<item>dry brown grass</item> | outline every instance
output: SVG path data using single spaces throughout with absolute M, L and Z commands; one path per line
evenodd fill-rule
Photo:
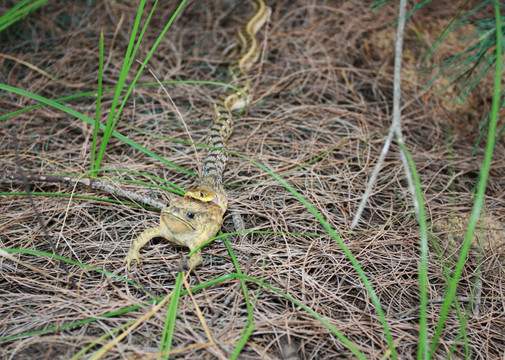
M 362 3 L 276 0 L 268 30 L 259 34 L 266 48 L 263 60 L 254 69 L 255 97 L 246 114 L 238 120 L 228 147 L 266 165 L 293 185 L 338 231 L 367 274 L 383 306 L 400 358 L 409 359 L 416 355 L 419 317 L 419 288 L 416 275 L 419 258 L 419 231 L 396 147 L 390 154 L 359 226 L 360 233 L 346 233 L 376 161 L 391 120 L 394 6 L 372 14 Z M 232 200 L 222 231 L 235 232 L 231 214 L 240 214 L 246 230 L 281 232 L 230 237 L 243 271 L 301 300 L 342 332 L 369 358 L 381 358 L 387 351 L 387 342 L 377 314 L 360 279 L 331 236 L 313 237 L 286 233 L 325 234 L 324 229 L 296 198 L 253 164 L 232 156 L 225 177 Z M 0 81 L 53 99 L 95 89 L 98 76 L 98 40 L 100 28 L 104 26 L 106 57 L 104 87 L 113 87 L 117 80 L 136 7 L 114 2 L 107 11 L 102 1 L 66 3 L 55 1 L 0 34 L 2 52 L 20 58 L 50 73 L 66 83 L 81 84 L 77 89 L 62 85 L 21 64 L 0 58 Z M 152 299 L 148 295 L 117 279 L 69 265 L 73 287 L 59 262 L 43 256 L 13 254 L 18 260 L 42 270 L 42 274 L 5 258 L 0 258 L 0 337 L 24 333 L 98 316 Z M 33 198 L 43 223 L 62 256 L 133 279 L 154 295 L 163 296 L 172 290 L 175 276 L 168 271 L 183 250 L 161 241 L 144 247 L 147 260 L 127 274 L 121 264 L 135 233 L 159 221 L 156 213 L 129 206 L 90 200 L 38 196 Z M 447 115 L 446 99 L 422 90 L 422 78 L 403 84 L 403 124 L 407 143 L 420 174 L 430 221 L 466 215 L 473 204 L 470 196 L 482 158 L 482 150 L 469 157 L 477 136 L 476 125 L 490 106 L 491 93 L 485 85 L 475 90 L 476 104 L 465 120 L 475 130 L 470 133 Z M 148 65 L 160 80 L 207 80 L 227 82 L 225 54 L 249 8 L 231 1 L 190 1 Z M 89 168 L 92 129 L 79 120 L 47 106 L 6 119 L 1 125 L 0 172 L 16 172 L 12 132 L 17 135 L 22 169 L 35 173 L 81 173 Z M 352 358 L 351 353 L 326 328 L 301 309 L 272 292 L 248 282 L 254 306 L 255 331 L 241 355 L 241 359 L 279 359 L 284 336 L 299 347 L 298 354 L 303 359 Z M 457 292 L 463 313 L 469 317 L 465 330 L 473 359 L 500 358 L 505 348 L 505 292 L 503 246 L 498 244 L 481 255 L 468 260 Z M 182 296 L 174 339 L 177 359 L 229 357 L 244 327 L 247 314 L 242 293 L 235 279 L 193 293 L 212 336 L 221 346 L 210 346 L 190 296 Z M 0 342 L 0 359 L 67 359 L 108 332 L 145 314 L 147 308 L 52 333 Z M 161 87 L 137 88 L 120 119 L 127 124 L 166 138 L 189 139 Z M 52 251 L 27 196 L 1 196 L 0 247 Z M 166 86 L 187 123 L 196 142 L 203 142 L 211 118 L 210 103 L 223 90 L 204 85 Z M 159 176 L 186 188 L 195 180 L 114 139 L 110 142 L 103 167 L 133 170 Z M 156 358 L 166 311 L 161 310 L 108 352 L 107 358 Z M 431 335 L 438 319 L 445 282 L 441 261 L 454 265 L 454 249 L 443 233 L 434 238 L 442 249 L 442 258 L 430 247 L 428 327 Z M 199 167 L 192 146 L 147 136 L 120 124 L 118 131 L 172 162 L 196 173 Z M 204 265 L 187 279 L 192 286 L 235 271 L 223 242 L 217 241 L 204 249 Z M 486 198 L 486 211 L 503 224 L 505 183 L 504 148 L 497 146 Z M 421 12 L 407 31 L 405 49 L 425 49 L 412 30 L 416 26 L 430 45 L 438 35 L 429 24 L 446 24 L 454 7 L 439 4 L 438 12 Z M 156 13 L 137 59 L 142 59 L 176 6 L 172 3 Z M 452 311 L 435 357 L 443 359 L 455 341 L 460 321 Z M 3 92 L 0 96 L 2 114 L 35 104 L 32 100 Z M 34 185 L 31 190 L 111 197 L 85 189 Z M 69 106 L 94 117 L 95 97 L 68 102 Z M 481 282 L 479 308 L 466 311 L 476 275 Z M 447 129 L 453 132 L 454 188 L 450 188 L 451 181 Z M 150 188 L 120 184 L 137 193 L 151 194 Z M 105 96 L 101 118 L 105 120 L 112 96 Z M 3 192 L 23 191 L 23 187 L 1 184 Z M 136 180 L 138 175 L 106 173 L 110 176 Z M 462 340 L 453 358 L 464 358 Z M 331 149 L 322 159 L 300 168 L 315 157 Z M 154 82 L 147 71 L 139 82 Z M 406 73 L 416 66 L 406 62 Z

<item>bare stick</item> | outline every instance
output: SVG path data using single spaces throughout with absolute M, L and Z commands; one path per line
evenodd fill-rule
M 404 144 L 401 126 L 401 113 L 400 109 L 401 91 L 401 77 L 402 55 L 403 38 L 405 22 L 405 15 L 406 1 L 400 2 L 400 11 L 398 23 L 395 53 L 394 78 L 393 109 L 393 117 L 391 126 L 387 137 L 376 165 L 372 173 L 371 177 L 357 211 L 351 224 L 350 230 L 354 229 L 359 221 L 362 213 L 370 196 L 386 156 L 389 150 L 392 141 L 395 135 L 400 145 Z M 410 192 L 412 196 L 413 201 L 416 212 L 419 216 L 419 204 L 415 195 L 415 186 L 406 155 L 401 150 L 401 157 Z
M 47 182 L 48 183 L 64 183 L 71 186 L 78 185 L 88 187 L 97 190 L 107 192 L 113 195 L 129 199 L 135 202 L 158 209 L 162 209 L 165 204 L 157 200 L 149 197 L 136 194 L 127 190 L 124 190 L 114 185 L 97 179 L 85 178 L 81 177 L 77 178 L 65 176 L 47 176 L 35 174 L 25 174 L 24 177 L 28 182 L 39 183 Z M 23 177 L 17 174 L 8 174 L 0 172 L 0 182 L 23 183 Z

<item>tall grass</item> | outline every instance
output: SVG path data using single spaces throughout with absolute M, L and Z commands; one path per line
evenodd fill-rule
M 16 22 L 25 17 L 50 0 L 21 0 L 15 5 L 3 14 L 0 17 L 0 32 L 4 30 Z

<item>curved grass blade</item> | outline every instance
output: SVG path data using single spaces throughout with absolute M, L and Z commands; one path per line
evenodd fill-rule
M 0 32 L 4 30 L 14 23 L 46 3 L 49 0 L 37 0 L 30 4 L 28 4 L 31 0 L 22 0 L 15 5 L 6 12 L 0 17 Z
M 95 268 L 89 265 L 78 262 L 59 255 L 42 251 L 28 249 L 8 248 L 3 248 L 4 252 L 11 253 L 28 254 L 33 255 L 44 256 L 63 261 L 67 263 L 72 265 L 79 266 L 85 269 L 96 272 L 124 281 L 141 290 L 152 297 L 154 296 L 142 287 L 142 286 L 131 280 L 125 278 L 121 276 L 105 270 Z
M 477 190 L 477 193 L 469 221 L 467 230 L 462 244 L 460 253 L 453 276 L 447 287 L 446 292 L 440 313 L 440 318 L 435 331 L 429 356 L 433 357 L 447 317 L 452 303 L 454 300 L 457 286 L 464 267 L 479 216 L 484 204 L 484 199 L 493 151 L 500 98 L 502 62 L 502 31 L 500 11 L 499 5 L 495 4 L 494 7 L 495 11 L 496 33 L 496 54 L 495 75 L 494 88 L 489 129 L 485 153 L 481 169 L 479 173 L 480 179 Z
M 246 101 L 246 95 L 242 90 L 235 87 L 229 84 L 225 83 L 210 81 L 186 80 L 180 80 L 178 81 L 167 81 L 152 83 L 148 83 L 136 84 L 134 88 L 141 87 L 146 87 L 164 85 L 189 84 L 196 84 L 213 85 L 222 87 L 226 87 L 236 92 L 241 93 L 241 95 Z M 71 95 L 64 97 L 50 100 L 58 103 L 70 100 L 78 99 L 84 97 L 98 94 L 98 91 L 90 91 L 82 93 Z M 35 105 L 31 106 L 0 116 L 0 121 L 19 114 L 49 105 L 45 103 Z M 102 93 L 109 92 L 114 92 L 118 88 L 114 87 L 112 88 L 102 89 Z
M 184 6 L 187 0 L 182 0 L 180 4 L 160 34 L 141 65 L 131 84 L 128 88 L 127 92 L 117 112 L 112 111 L 107 124 L 107 128 L 105 132 L 97 158 L 96 167 L 100 166 L 108 141 L 113 131 L 121 113 L 132 91 L 142 72 L 164 36 L 172 24 L 173 22 Z M 153 6 L 153 10 L 157 3 L 157 0 Z M 122 89 L 122 85 L 117 87 Z M 149 21 L 152 11 L 148 19 Z M 128 53 L 126 58 L 129 58 Z M 141 39 L 139 37 L 139 44 Z M 147 26 L 147 22 L 145 26 Z
M 130 57 L 136 55 L 132 53 L 133 47 L 145 3 L 145 0 L 140 0 L 136 16 L 133 25 L 127 49 L 121 70 L 118 82 L 111 106 L 108 119 L 105 126 L 104 133 L 94 167 L 95 168 L 99 168 L 107 145 L 113 129 L 112 125 L 113 123 L 113 118 L 116 113 L 116 108 L 119 101 L 124 84 L 131 65 Z
M 81 119 L 94 127 L 95 121 L 89 117 L 64 105 L 30 92 L 4 84 L 0 84 L 0 90 L 4 90 L 23 96 L 28 97 L 39 102 L 44 103 L 77 118 Z M 181 167 L 166 160 L 162 157 L 144 147 L 123 135 L 113 130 L 112 135 L 125 143 L 168 165 L 186 174 L 197 177 L 197 175 Z M 99 124 L 100 130 L 105 130 L 105 126 L 103 124 Z

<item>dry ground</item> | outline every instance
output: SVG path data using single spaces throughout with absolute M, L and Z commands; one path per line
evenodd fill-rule
M 396 145 L 390 153 L 356 233 L 349 233 L 350 224 L 375 164 L 391 120 L 395 5 L 374 13 L 362 2 L 282 0 L 274 2 L 268 31 L 260 31 L 264 53 L 260 62 L 251 73 L 255 86 L 254 102 L 238 121 L 228 147 L 265 165 L 292 184 L 335 228 L 367 274 L 383 306 L 399 356 L 405 360 L 416 356 L 419 314 L 419 289 L 416 275 L 420 251 L 420 234 Z M 232 198 L 222 231 L 236 231 L 232 217 L 240 214 L 245 230 L 273 232 L 229 237 L 243 272 L 264 281 L 309 306 L 347 336 L 369 358 L 382 358 L 389 349 L 377 314 L 361 280 L 340 248 L 310 213 L 292 194 L 249 161 L 232 156 L 224 177 Z M 435 223 L 466 216 L 472 207 L 471 193 L 482 161 L 483 145 L 470 157 L 478 135 L 477 126 L 491 106 L 490 84 L 480 84 L 466 104 L 455 108 L 451 92 L 435 95 L 436 86 L 423 93 L 428 76 L 415 72 L 429 64 L 415 65 L 421 55 L 436 39 L 457 6 L 437 4 L 409 19 L 406 32 L 402 114 L 405 137 L 420 174 L 429 220 Z M 98 37 L 103 25 L 105 38 L 104 88 L 113 87 L 117 81 L 136 9 L 131 3 L 98 1 L 76 2 L 53 1 L 0 34 L 0 51 L 53 74 L 64 83 L 58 83 L 19 62 L 0 58 L 0 82 L 53 99 L 96 89 L 98 74 Z M 159 214 L 137 207 L 81 198 L 34 196 L 33 200 L 48 233 L 61 256 L 135 280 L 155 296 L 165 295 L 173 288 L 175 275 L 168 270 L 185 250 L 160 241 L 148 244 L 143 250 L 147 260 L 127 273 L 121 264 L 135 233 L 157 223 Z M 74 265 L 67 266 L 75 285 L 70 285 L 64 268 L 53 258 L 28 254 L 12 254 L 43 273 L 3 257 L 0 261 L 0 338 L 25 333 L 95 317 L 150 300 L 151 296 L 120 280 Z M 233 1 L 192 1 L 187 5 L 149 63 L 149 69 L 161 80 L 207 80 L 228 82 L 226 55 L 250 7 Z M 18 141 L 20 164 L 26 172 L 45 174 L 80 174 L 89 169 L 92 129 L 80 120 L 47 106 L 1 121 L 0 172 L 16 172 L 14 133 Z M 255 330 L 241 355 L 241 359 L 282 359 L 281 343 L 293 343 L 302 359 L 353 358 L 349 350 L 320 323 L 302 309 L 273 292 L 247 282 L 254 311 Z M 502 236 L 497 243 L 485 248 L 480 260 L 476 250 L 466 264 L 457 294 L 462 312 L 468 316 L 467 337 L 472 359 L 503 358 L 505 346 L 505 289 Z M 172 358 L 229 358 L 244 328 L 247 314 L 243 294 L 234 279 L 193 293 L 212 336 L 220 345 L 210 347 L 193 301 L 186 294 L 180 302 L 173 349 L 183 349 Z M 158 86 L 137 88 L 122 115 L 117 131 L 170 161 L 196 174 L 205 150 L 200 148 L 196 158 L 193 147 L 169 139 L 190 140 L 165 92 Z M 147 312 L 145 308 L 67 329 L 0 342 L 0 359 L 67 359 L 100 338 L 129 321 L 138 319 Z M 0 196 L 0 247 L 53 252 L 27 196 Z M 183 117 L 195 142 L 203 143 L 211 116 L 210 104 L 223 89 L 206 85 L 165 86 Z M 102 168 L 139 171 L 164 178 L 186 188 L 196 180 L 115 139 L 111 140 Z M 165 307 L 107 352 L 107 359 L 156 357 L 166 313 Z M 430 245 L 428 325 L 431 337 L 438 320 L 445 283 L 442 261 L 453 268 L 457 245 L 441 232 L 432 238 L 441 247 L 441 256 Z M 486 198 L 486 214 L 502 235 L 505 186 L 502 146 L 496 148 Z M 235 271 L 223 241 L 218 240 L 204 249 L 204 265 L 187 278 L 192 286 Z M 137 57 L 141 61 L 175 9 L 175 2 L 161 2 Z M 456 339 L 459 322 L 455 310 L 450 314 L 435 358 L 444 358 L 453 344 L 458 342 L 454 358 L 464 358 L 464 342 Z M 37 103 L 29 99 L 3 91 L 0 95 L 0 116 Z M 31 190 L 113 198 L 110 194 L 79 188 L 33 185 Z M 89 96 L 64 103 L 68 106 L 93 117 L 97 97 Z M 456 34 L 435 56 L 434 63 L 462 50 Z M 148 186 L 117 184 L 138 193 L 167 199 L 167 194 Z M 104 176 L 158 183 L 139 174 L 103 172 Z M 467 312 L 468 300 L 478 277 L 479 305 Z M 1 192 L 25 191 L 21 185 L 1 184 Z M 101 118 L 106 119 L 112 96 L 104 96 Z M 139 82 L 155 82 L 147 70 Z

